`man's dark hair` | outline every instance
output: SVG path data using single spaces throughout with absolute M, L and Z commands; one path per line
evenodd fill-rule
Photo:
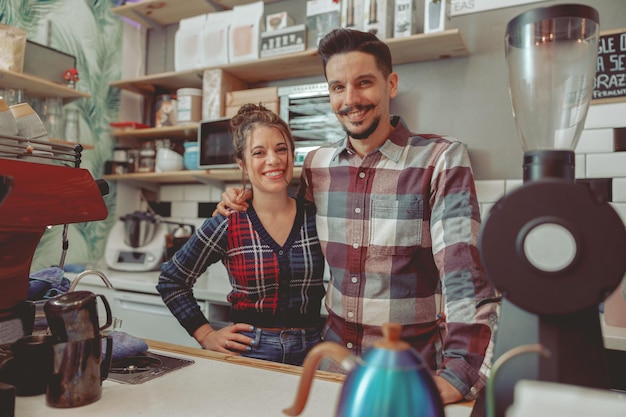
M 392 62 L 391 53 L 387 45 L 373 34 L 356 30 L 343 28 L 339 28 L 333 30 L 321 39 L 318 46 L 318 52 L 323 64 L 324 74 L 326 78 L 326 67 L 328 62 L 334 55 L 356 51 L 366 53 L 372 55 L 375 59 L 377 67 L 383 74 L 385 78 L 392 72 Z

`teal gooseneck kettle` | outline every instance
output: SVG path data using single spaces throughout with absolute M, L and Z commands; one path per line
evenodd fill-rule
M 335 415 L 337 417 L 445 417 L 442 402 L 429 368 L 416 351 L 407 343 L 400 340 L 402 325 L 395 323 L 386 323 L 383 327 L 384 339 L 380 341 L 362 358 L 354 356 L 349 350 L 334 342 L 323 342 L 315 346 L 308 354 L 303 365 L 304 369 L 294 404 L 283 412 L 290 416 L 298 416 L 303 410 L 307 401 L 314 374 L 321 359 L 328 356 L 338 363 L 349 372 L 343 384 Z

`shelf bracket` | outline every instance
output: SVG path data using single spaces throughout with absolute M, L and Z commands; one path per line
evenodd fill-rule
M 159 184 L 155 183 L 149 183 L 144 181 L 126 180 L 124 182 L 137 188 L 142 189 L 156 193 L 158 193 L 159 189 Z
M 142 21 L 146 23 L 148 27 L 157 29 L 162 30 L 164 29 L 164 25 L 161 24 L 148 16 L 133 9 L 132 11 L 131 9 L 132 14 L 136 17 L 136 20 L 140 22 Z

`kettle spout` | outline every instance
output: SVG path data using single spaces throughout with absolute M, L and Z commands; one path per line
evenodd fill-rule
M 297 416 L 301 414 L 305 407 L 316 370 L 322 358 L 329 357 L 338 363 L 349 371 L 356 363 L 352 360 L 353 356 L 349 350 L 338 344 L 333 342 L 322 342 L 311 349 L 307 355 L 303 364 L 303 371 L 295 400 L 292 406 L 283 410 L 283 413 L 289 416 Z

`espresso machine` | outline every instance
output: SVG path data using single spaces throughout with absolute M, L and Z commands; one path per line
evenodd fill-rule
M 72 164 L 68 166 L 63 156 L 58 163 L 37 163 L 24 161 L 17 158 L 1 158 L 0 171 L 5 196 L 0 206 L 0 301 L 0 344 L 11 343 L 19 338 L 32 332 L 34 319 L 34 306 L 26 302 L 31 264 L 37 245 L 48 226 L 103 220 L 109 215 L 103 196 L 108 193 L 108 185 L 103 180 L 95 180 L 87 169 L 78 168 L 82 146 L 55 144 L 53 149 L 60 154 L 71 154 Z
M 487 391 L 487 402 L 496 402 L 491 417 L 503 417 L 513 400 L 513 388 L 522 379 L 554 382 L 601 389 L 610 388 L 598 306 L 619 284 L 626 271 L 626 231 L 622 220 L 609 203 L 593 193 L 589 187 L 575 181 L 575 147 L 584 125 L 594 83 L 599 33 L 599 17 L 596 10 L 585 5 L 561 4 L 529 10 L 511 20 L 506 27 L 505 49 L 512 109 L 524 152 L 522 186 L 500 199 L 492 208 L 482 227 L 479 242 L 482 262 L 490 279 L 502 295 L 501 314 L 495 341 L 494 364 Z

